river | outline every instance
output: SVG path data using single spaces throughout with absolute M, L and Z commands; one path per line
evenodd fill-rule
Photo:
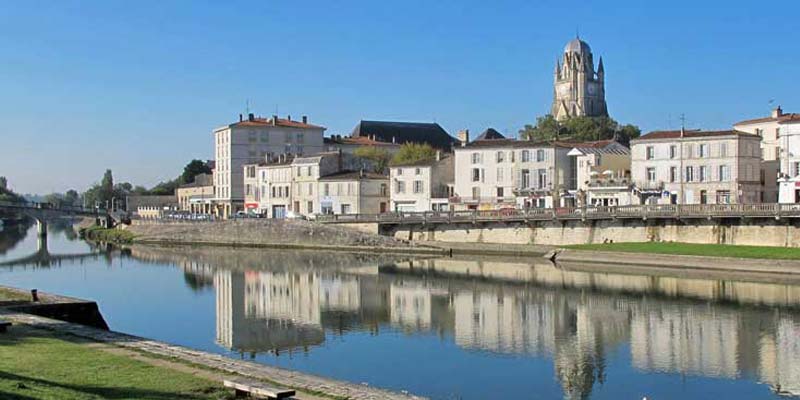
M 502 397 L 520 399 L 708 399 L 769 399 L 800 394 L 800 286 L 771 282 L 754 282 L 626 274 L 560 268 L 540 259 L 490 258 L 413 259 L 336 253 L 210 248 L 168 248 L 135 246 L 128 252 L 113 251 L 102 256 L 51 262 L 47 265 L 0 266 L 0 284 L 96 300 L 111 329 L 199 349 L 334 378 L 418 394 L 435 399 L 484 399 Z M 0 233 L 0 263 L 37 253 L 35 227 L 24 232 L 11 227 Z M 67 230 L 51 223 L 49 254 L 80 254 L 96 250 Z

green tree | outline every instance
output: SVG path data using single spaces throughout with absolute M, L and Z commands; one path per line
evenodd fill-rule
M 185 166 L 182 174 L 180 177 L 180 184 L 186 184 L 193 183 L 197 175 L 202 174 L 209 174 L 212 172 L 207 162 L 201 161 L 203 160 L 193 159 Z
M 563 121 L 558 121 L 550 114 L 538 118 L 535 126 L 527 125 L 519 131 L 521 138 L 536 141 L 559 140 L 594 141 L 616 138 L 622 143 L 627 145 L 631 139 L 639 137 L 641 133 L 639 128 L 632 124 L 621 125 L 611 117 L 576 117 L 567 119 Z
M 353 154 L 358 157 L 362 158 L 371 162 L 373 172 L 381 174 L 385 173 L 391 159 L 391 155 L 385 149 L 374 146 L 363 146 L 356 149 Z
M 394 156 L 391 161 L 391 165 L 394 165 L 417 162 L 418 161 L 434 159 L 436 156 L 436 150 L 432 148 L 429 144 L 405 143 L 400 148 L 398 152 Z
M 65 194 L 62 200 L 65 204 L 70 205 L 79 205 L 79 195 L 77 191 L 73 189 L 69 189 Z
M 4 176 L 0 176 L 0 190 L 4 190 L 8 189 L 8 182 L 6 177 Z

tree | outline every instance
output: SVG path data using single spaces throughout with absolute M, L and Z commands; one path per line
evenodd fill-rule
M 436 156 L 436 151 L 428 144 L 404 143 L 392 159 L 390 165 L 394 165 L 417 162 L 418 161 L 434 159 Z
M 4 176 L 0 176 L 0 190 L 4 190 L 8 189 L 8 182 L 6 177 Z
M 621 125 L 611 117 L 574 117 L 559 122 L 550 114 L 538 118 L 535 126 L 527 125 L 519 132 L 522 139 L 539 141 L 558 140 L 595 141 L 616 138 L 622 143 L 627 145 L 631 139 L 639 137 L 641 133 L 639 128 L 632 124 Z
M 202 174 L 210 174 L 212 171 L 207 162 L 201 161 L 203 160 L 193 159 L 185 166 L 182 174 L 179 179 L 181 184 L 186 184 L 193 183 L 197 175 Z
M 362 158 L 371 162 L 373 172 L 381 174 L 385 173 L 391 159 L 391 155 L 385 149 L 374 146 L 363 146 L 356 149 L 353 154 L 358 157 Z
M 172 180 L 159 182 L 158 184 L 148 191 L 148 195 L 173 195 L 178 186 L 180 186 L 180 177 Z
M 65 194 L 62 200 L 65 204 L 70 205 L 78 205 L 79 201 L 79 195 L 77 191 L 73 189 L 69 189 Z

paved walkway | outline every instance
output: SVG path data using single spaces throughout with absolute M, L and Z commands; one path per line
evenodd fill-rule
M 298 390 L 357 400 L 421 400 L 425 398 L 380 389 L 316 376 L 265 365 L 234 359 L 219 355 L 111 331 L 106 331 L 85 326 L 7 310 L 0 310 L 0 316 L 13 322 L 25 324 L 35 328 L 44 329 L 65 333 L 134 351 L 139 351 L 164 357 L 173 358 L 181 362 L 212 368 L 223 373 L 232 374 L 261 380 Z

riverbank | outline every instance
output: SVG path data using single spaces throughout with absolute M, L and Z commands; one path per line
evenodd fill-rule
M 793 260 L 800 260 L 800 248 L 794 248 L 763 246 L 753 246 L 685 243 L 675 242 L 643 242 L 641 243 L 622 243 L 590 244 L 566 246 L 566 248 L 578 250 L 588 250 L 610 252 L 637 253 L 680 255 L 756 259 Z
M 306 400 L 337 399 L 368 400 L 416 400 L 420 397 L 393 392 L 231 358 L 126 334 L 32 314 L 19 307 L 32 302 L 24 296 L 25 291 L 16 288 L 2 287 L 6 303 L 0 302 L 0 320 L 11 321 L 13 325 L 6 334 L 0 333 L 0 343 L 4 357 L 0 357 L 0 371 L 13 371 L 13 373 L 0 373 L 0 399 L 5 393 L 36 398 L 138 398 L 160 398 L 217 399 L 226 394 L 222 387 L 223 378 L 241 378 L 262 381 L 272 386 L 291 388 L 299 392 L 295 399 Z M 55 299 L 72 299 L 67 297 L 44 293 L 39 293 L 43 303 L 47 303 Z M 25 357 L 5 357 L 7 348 L 24 352 Z M 114 355 L 109 360 L 98 349 Z M 97 370 L 109 371 L 107 376 L 103 373 L 91 374 Z M 26 392 L 30 387 L 36 390 Z M 89 301 L 73 299 L 85 303 Z

